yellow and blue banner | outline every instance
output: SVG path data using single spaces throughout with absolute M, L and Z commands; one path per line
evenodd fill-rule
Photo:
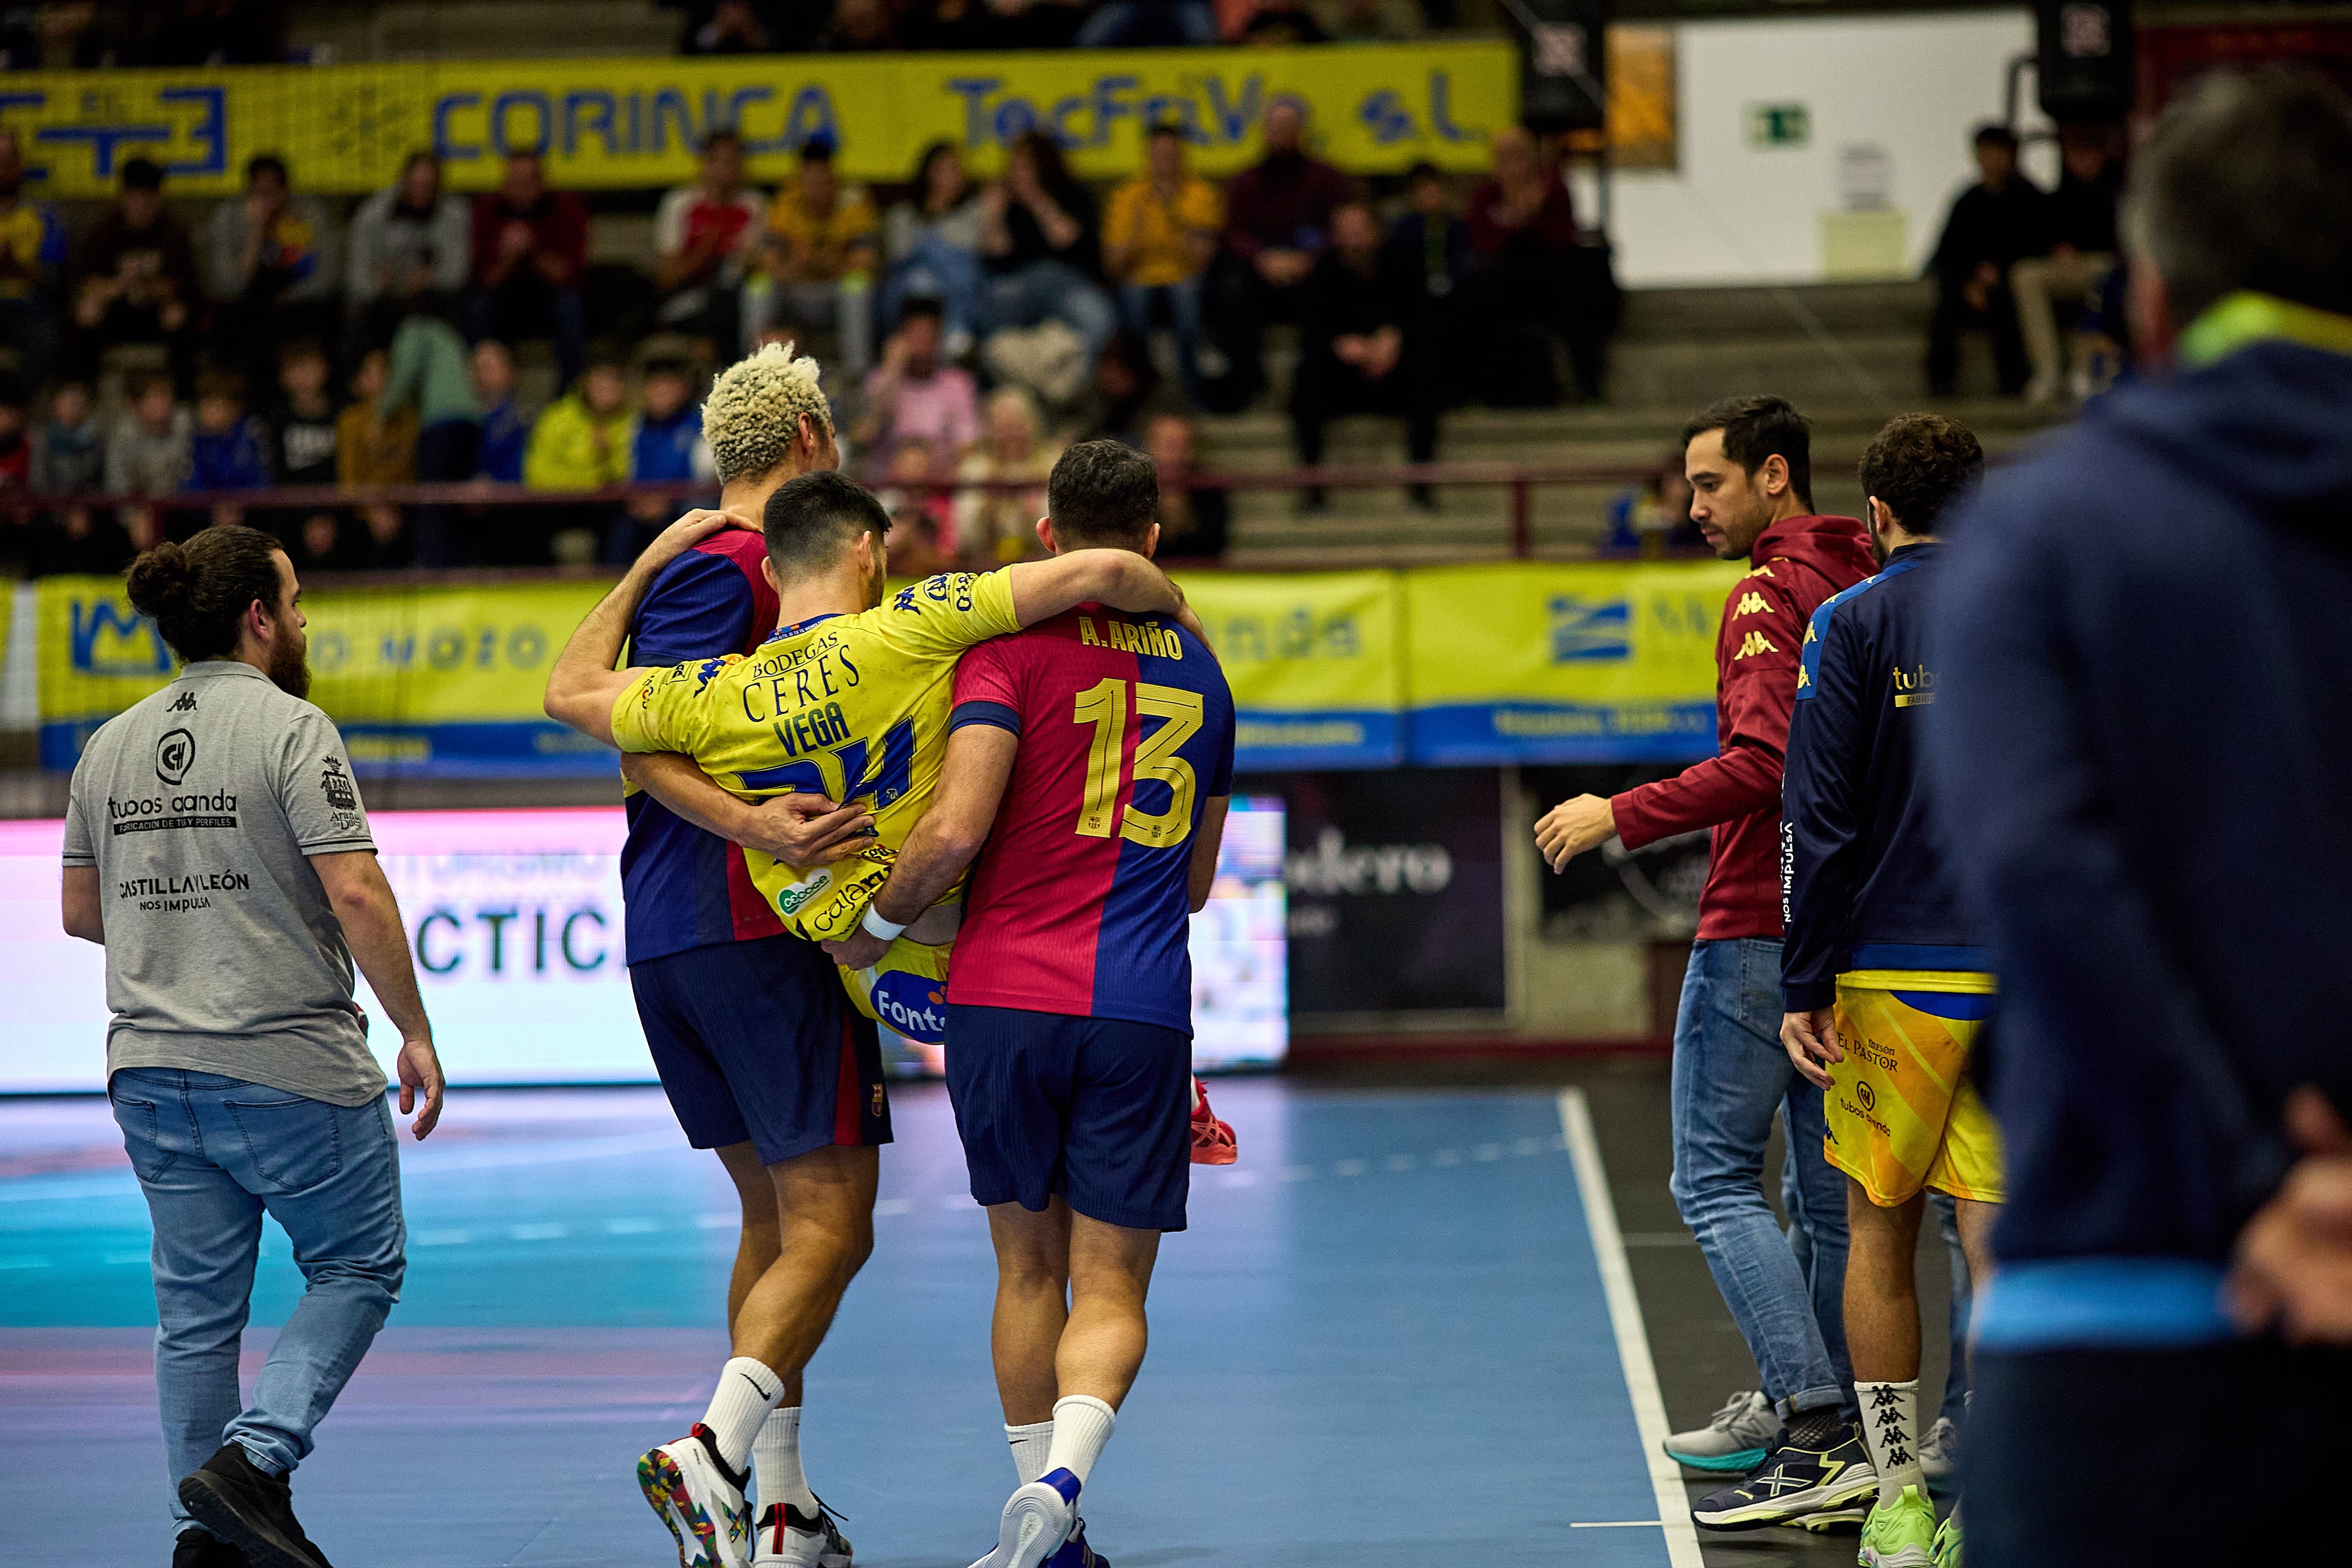
M 1562 762 L 1683 761 L 1715 751 L 1714 644 L 1724 598 L 1740 568 L 1713 562 L 1637 563 L 1528 563 L 1308 574 L 1191 573 L 1181 576 L 1234 691 L 1238 767 L 1258 771 Z M 543 718 L 541 694 L 555 653 L 608 584 L 587 580 L 318 589 L 306 595 L 314 699 L 343 729 L 355 767 L 367 773 L 444 776 L 594 773 L 613 768 L 609 751 Z M 46 767 L 69 768 L 95 727 L 171 679 L 174 662 L 152 624 L 131 608 L 117 578 L 55 577 L 35 585 L 41 758 Z
M 1143 128 L 1164 118 L 1185 127 L 1198 171 L 1224 175 L 1255 160 L 1265 108 L 1284 97 L 1306 106 L 1317 151 L 1351 173 L 1397 173 L 1423 159 L 1450 169 L 1485 168 L 1488 136 L 1517 118 L 1517 61 L 1505 42 L 1468 41 L 1323 48 L 762 55 L 731 57 L 421 62 L 11 73 L 0 96 L 0 125 L 18 132 L 33 189 L 60 198 L 110 195 L 124 160 L 143 155 L 164 165 L 174 195 L 228 195 L 241 189 L 245 161 L 266 151 L 287 158 L 298 189 L 350 195 L 389 185 L 409 151 L 439 151 L 455 189 L 491 187 L 507 151 L 543 147 L 559 188 L 651 187 L 690 178 L 699 139 L 716 126 L 741 131 L 756 180 L 781 179 L 806 139 L 830 135 L 845 174 L 858 180 L 906 180 L 927 143 L 948 141 L 984 172 L 994 172 L 1013 140 L 1034 128 L 1055 137 L 1080 174 L 1101 178 L 1139 167 Z

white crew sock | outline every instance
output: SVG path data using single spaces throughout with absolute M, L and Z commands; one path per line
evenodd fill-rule
M 1108 1404 L 1092 1396 L 1074 1395 L 1060 1398 L 1055 1405 L 1052 1437 L 1045 1472 L 1066 1468 L 1084 1484 L 1115 1427 L 1115 1411 Z
M 1929 1496 L 1918 1453 L 1917 1402 L 1919 1386 L 1916 1378 L 1904 1383 L 1857 1383 L 1854 1386 L 1860 1408 L 1859 1423 L 1878 1477 L 1879 1500 L 1888 1504 L 1898 1499 L 1905 1486 L 1916 1487 L 1922 1500 Z
M 1020 1482 L 1024 1485 L 1039 1479 L 1049 1468 L 1048 1460 L 1055 1427 L 1055 1421 L 1048 1421 L 1020 1426 L 1006 1425 L 1004 1429 Z
M 755 1439 L 772 1411 L 781 1405 L 784 1380 L 772 1369 L 751 1358 L 733 1357 L 724 1364 L 720 1380 L 702 1423 L 713 1435 L 721 1458 L 731 1469 L 744 1470 Z
M 754 1439 L 751 1450 L 757 1480 L 757 1496 L 762 1510 L 769 1505 L 781 1502 L 796 1510 L 804 1516 L 814 1517 L 818 1504 L 805 1479 L 800 1454 L 799 1435 L 802 1406 L 779 1406 L 769 1414 Z

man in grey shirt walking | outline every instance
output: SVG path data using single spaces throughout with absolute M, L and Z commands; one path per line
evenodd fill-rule
M 393 1123 L 353 988 L 354 957 L 401 1037 L 399 1105 L 422 1140 L 440 1113 L 444 1085 L 395 900 L 381 868 L 338 730 L 310 703 L 299 589 L 289 558 L 265 533 L 223 525 L 142 553 L 129 572 L 128 595 L 185 663 L 178 679 L 98 731 L 73 774 L 63 858 L 64 928 L 107 949 L 109 1094 L 153 1220 L 152 1274 L 159 1316 L 155 1373 L 174 1500 L 174 1568 L 328 1568 L 293 1516 L 288 1478 L 398 1297 L 405 1241 Z M 307 1285 L 258 1377 L 249 1405 L 239 1399 L 238 1358 L 265 1212 L 287 1231 Z

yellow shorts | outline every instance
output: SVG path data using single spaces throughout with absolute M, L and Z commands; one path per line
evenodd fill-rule
M 944 996 L 953 943 L 923 944 L 901 935 L 873 967 L 860 971 L 840 970 L 843 981 L 855 1004 L 864 1015 L 923 1045 L 936 1047 L 942 1044 L 946 1019 Z
M 2005 1195 L 1999 1127 L 1975 1089 L 1969 1068 L 1970 1051 L 1996 984 L 1989 973 L 1857 970 L 1836 978 L 1835 1027 L 1845 1059 L 1832 1066 L 1824 1152 L 1829 1162 L 1861 1184 L 1874 1204 L 1890 1208 L 1907 1202 L 1926 1186 L 1974 1202 L 2000 1203 Z

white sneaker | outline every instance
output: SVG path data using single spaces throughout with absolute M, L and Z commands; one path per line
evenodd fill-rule
M 1075 1505 L 1082 1485 L 1066 1468 L 1057 1468 L 1013 1491 L 1001 1515 L 999 1542 L 995 1549 L 974 1563 L 971 1568 L 1037 1568 L 1060 1549 L 1075 1529 L 1077 1517 Z
M 1919 1458 L 1923 1472 L 1930 1482 L 1940 1482 L 1949 1479 L 1957 1473 L 1960 1460 L 1960 1436 L 1958 1428 L 1950 1419 L 1939 1416 L 1919 1445 Z
M 744 1494 L 749 1474 L 730 1469 L 719 1457 L 714 1435 L 698 1422 L 685 1438 L 654 1448 L 642 1456 L 636 1467 L 641 1491 L 677 1541 L 681 1568 L 751 1568 L 752 1522 Z
M 1670 1435 L 1662 1445 L 1668 1457 L 1693 1469 L 1717 1473 L 1745 1473 L 1764 1461 L 1782 1425 L 1770 1403 L 1759 1392 L 1735 1393 L 1704 1428 Z
M 819 1501 L 817 1512 L 812 1517 L 785 1503 L 770 1503 L 761 1511 L 755 1534 L 754 1568 L 851 1568 L 853 1547 L 838 1530 L 828 1510 Z

